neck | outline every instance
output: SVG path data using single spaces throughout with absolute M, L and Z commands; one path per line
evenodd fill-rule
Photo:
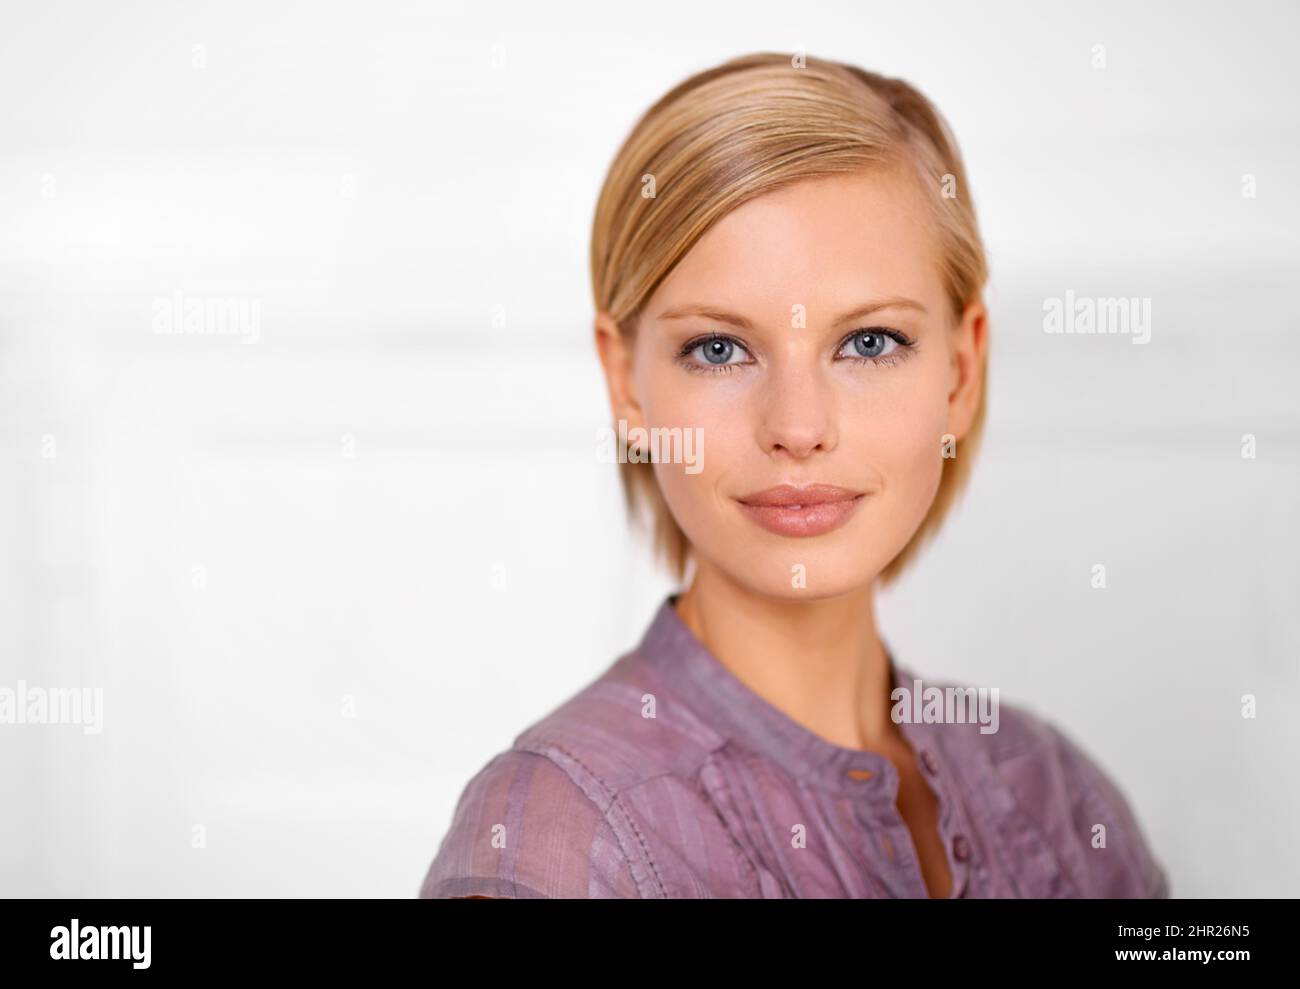
M 890 716 L 892 687 L 887 658 L 876 628 L 874 612 L 874 583 L 834 597 L 791 601 L 756 594 L 700 560 L 690 586 L 676 598 L 678 616 L 708 650 L 743 683 L 785 714 L 830 742 L 847 748 L 883 751 L 899 734 Z

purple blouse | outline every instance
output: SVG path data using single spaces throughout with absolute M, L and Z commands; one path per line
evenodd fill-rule
M 798 723 L 749 688 L 704 647 L 676 614 L 674 593 L 663 601 L 639 644 L 574 696 L 527 729 L 469 780 L 419 893 L 424 898 L 466 896 L 575 898 L 758 897 L 928 897 L 912 837 L 895 804 L 899 775 L 888 757 L 835 745 Z M 939 824 L 957 897 L 1168 897 L 1169 880 L 1120 790 L 1068 735 L 1024 708 L 1000 702 L 997 732 L 981 733 L 979 723 L 903 722 L 899 725 L 939 803 Z M 916 678 L 884 647 L 895 686 L 911 687 Z M 956 686 L 926 680 L 924 686 Z

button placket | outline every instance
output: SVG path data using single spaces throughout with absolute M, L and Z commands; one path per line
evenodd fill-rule
M 926 746 L 919 751 L 918 757 L 929 778 L 928 783 L 935 793 L 940 805 L 939 825 L 945 836 L 945 841 L 954 815 L 954 798 L 952 792 L 941 771 L 941 765 L 932 748 Z
M 867 873 L 880 897 L 913 897 L 926 895 L 910 832 L 896 810 L 896 799 L 899 783 L 895 767 L 884 756 L 869 759 L 858 759 L 840 771 L 848 789 L 857 819 L 863 823 L 864 853 L 868 860 Z
M 941 802 L 940 827 L 949 855 L 953 881 L 952 897 L 956 898 L 964 895 L 968 889 L 972 852 L 971 842 L 965 831 L 968 827 L 958 807 L 955 793 L 944 778 L 939 760 L 928 745 L 919 752 L 919 761 L 928 774 Z

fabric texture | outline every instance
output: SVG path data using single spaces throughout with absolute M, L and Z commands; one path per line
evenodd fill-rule
M 671 594 L 661 604 L 640 643 L 562 705 L 528 728 L 469 780 L 418 894 L 425 898 L 480 896 L 528 898 L 848 898 L 929 896 L 911 835 L 896 807 L 898 771 L 884 755 L 838 746 L 801 725 L 745 685 L 705 648 L 680 619 Z M 938 801 L 940 829 L 952 874 L 954 898 L 1169 897 L 1169 880 L 1122 792 L 1072 737 L 1022 706 L 1000 702 L 997 732 L 983 733 L 977 723 L 901 722 L 900 727 Z M 886 644 L 894 686 L 957 686 L 918 677 L 899 664 Z

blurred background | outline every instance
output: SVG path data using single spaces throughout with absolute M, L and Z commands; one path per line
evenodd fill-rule
M 615 467 L 593 456 L 608 409 L 592 338 L 587 235 L 603 171 L 641 111 L 686 75 L 748 51 L 801 51 L 908 78 L 936 102 L 961 142 L 992 263 L 989 427 L 973 484 L 936 545 L 878 605 L 884 635 L 903 663 L 927 676 L 995 685 L 1074 735 L 1126 791 L 1179 896 L 1296 896 L 1300 883 L 1292 836 L 1300 816 L 1300 575 L 1297 249 L 1300 245 L 1297 8 L 1289 3 L 869 4 L 586 5 L 334 3 L 84 3 L 10 8 L 0 38 L 0 686 L 102 688 L 102 732 L 71 725 L 0 725 L 0 894 L 11 896 L 414 896 L 468 778 L 517 734 L 630 650 L 671 585 L 625 520 Z M 1151 339 L 1045 334 L 1043 302 L 1066 295 L 1150 299 Z

